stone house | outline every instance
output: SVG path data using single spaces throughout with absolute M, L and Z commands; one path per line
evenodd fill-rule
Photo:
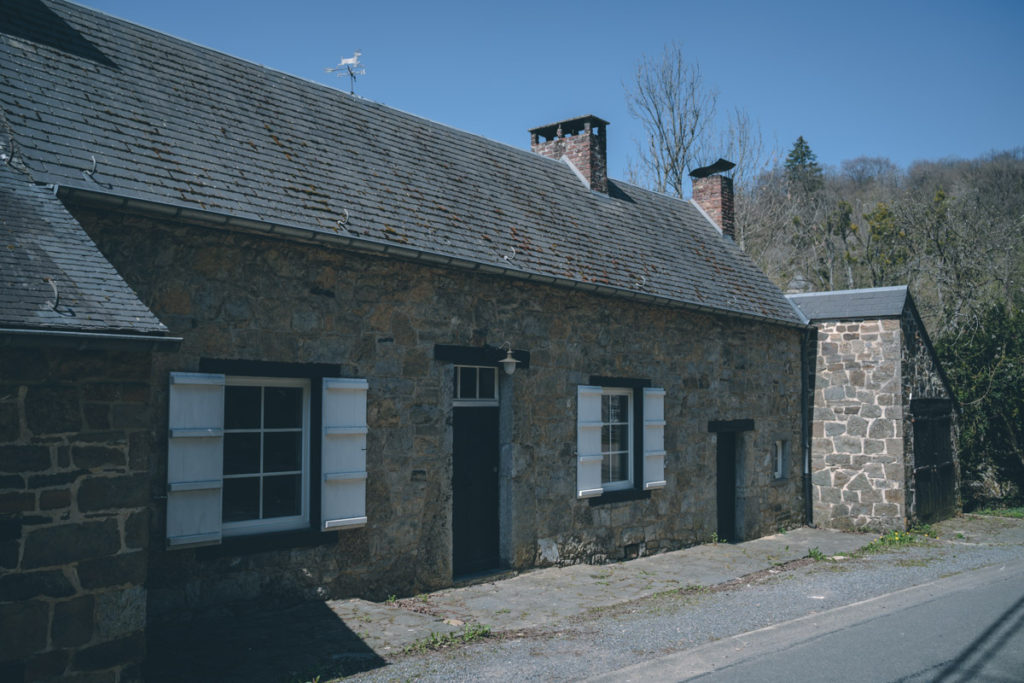
M 954 438 L 956 403 L 907 286 L 786 295 L 818 330 L 808 352 L 816 361 L 808 382 L 812 408 L 810 450 L 813 521 L 820 526 L 842 529 L 902 530 L 915 523 L 924 523 L 950 516 L 960 509 L 958 465 Z
M 513 148 L 258 66 L 60 0 L 13 0 L 0 9 L 0 208 L 4 245 L 0 261 L 0 631 L 0 679 L 96 675 L 98 680 L 136 680 L 148 627 L 237 601 L 404 594 L 443 587 L 476 572 L 631 558 L 719 538 L 752 538 L 805 521 L 801 443 L 801 343 L 807 324 L 730 238 L 731 180 L 716 173 L 694 181 L 704 207 L 606 177 L 607 122 L 589 115 L 530 130 L 531 150 Z

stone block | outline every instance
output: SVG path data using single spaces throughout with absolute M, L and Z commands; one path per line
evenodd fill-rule
M 33 492 L 23 491 L 25 492 L 17 492 L 0 494 L 0 514 L 11 514 L 31 511 L 35 510 L 36 504 L 36 498 Z
M 846 433 L 846 424 L 842 422 L 826 422 L 824 425 L 824 432 L 823 436 L 837 436 Z
M 894 437 L 894 430 L 892 421 L 884 418 L 879 418 L 872 421 L 868 434 L 869 437 L 875 439 L 882 439 Z
M 0 472 L 19 473 L 44 470 L 51 467 L 51 455 L 49 446 L 28 445 L 0 446 Z
M 901 516 L 900 506 L 895 504 L 887 503 L 880 504 L 873 505 L 873 514 L 877 517 L 896 517 Z
M 825 456 L 824 460 L 827 465 L 840 466 L 849 466 L 851 462 L 851 458 L 848 454 L 836 453 L 831 453 Z
M 17 402 L 2 402 L 0 405 L 0 442 L 12 442 L 18 440 L 20 436 L 20 420 Z
M 26 662 L 25 671 L 25 680 L 34 681 L 54 680 L 63 679 L 70 657 L 67 650 L 55 650 L 36 655 Z
M 29 387 L 25 400 L 25 413 L 28 429 L 37 436 L 80 431 L 82 424 L 82 420 L 77 387 L 60 385 L 41 385 Z
M 867 438 L 864 442 L 864 450 L 865 454 L 874 455 L 886 452 L 885 451 L 885 442 L 881 440 Z
M 901 505 L 905 504 L 905 491 L 901 488 L 896 488 L 894 489 L 889 489 L 883 492 L 884 496 L 885 502 Z
M 125 467 L 126 463 L 126 457 L 123 449 L 100 446 L 77 446 L 72 448 L 72 457 L 76 467 L 84 469 L 99 469 Z
M 149 543 L 149 512 L 147 508 L 129 516 L 125 523 L 125 546 L 130 549 L 144 549 L 148 547 Z
M 61 570 L 51 570 L 10 574 L 0 577 L 0 602 L 11 602 L 20 601 L 42 596 L 58 598 L 74 595 L 75 589 Z
M 139 585 L 127 589 L 104 592 L 96 595 L 96 619 L 95 638 L 102 640 L 111 640 L 141 631 L 145 628 L 146 614 L 146 590 Z
M 21 537 L 22 524 L 21 520 L 15 517 L 5 517 L 0 519 L 0 542 L 15 541 Z
M 866 476 L 862 473 L 859 473 L 851 479 L 846 488 L 849 490 L 863 490 L 872 488 Z
M 122 545 L 116 519 L 110 519 L 103 521 L 65 524 L 37 529 L 26 534 L 24 553 L 22 564 L 25 569 L 66 564 L 72 562 L 111 555 L 118 551 Z
M 846 394 L 845 387 L 841 385 L 833 386 L 826 387 L 823 391 L 823 397 L 825 401 L 833 402 L 845 400 Z
M 25 478 L 19 475 L 0 475 L 0 490 L 21 490 L 25 488 Z
M 83 412 L 88 429 L 97 430 L 105 430 L 111 428 L 110 410 L 109 404 L 103 403 L 94 403 L 90 402 L 83 405 Z
M 833 475 L 833 483 L 836 488 L 844 488 L 850 480 L 856 473 L 843 469 L 836 469 Z
M 854 415 L 847 418 L 847 427 L 846 431 L 848 435 L 862 437 L 867 434 L 868 422 L 861 417 Z
M 150 412 L 147 406 L 133 403 L 114 404 L 111 409 L 111 426 L 116 429 L 144 429 L 150 426 Z
M 100 510 L 143 507 L 147 504 L 149 497 L 149 478 L 141 473 L 127 476 L 105 477 L 93 477 L 86 479 L 79 485 L 77 501 L 79 509 L 84 512 Z
M 823 487 L 828 487 L 832 486 L 832 471 L 825 469 L 812 472 L 812 484 Z
M 95 626 L 95 598 L 91 594 L 67 601 L 54 604 L 54 617 L 50 635 L 55 646 L 62 647 L 70 647 L 82 645 L 92 640 Z
M 90 671 L 106 669 L 125 664 L 138 662 L 142 660 L 145 654 L 145 640 L 143 631 L 130 636 L 116 640 L 92 646 L 76 653 L 73 658 L 72 669 L 79 671 Z
M 846 489 L 842 491 L 842 502 L 848 504 L 854 504 L 860 502 L 860 491 Z
M 0 638 L 0 661 L 21 659 L 40 651 L 46 647 L 50 613 L 49 604 L 38 600 L 31 600 L 0 605 Z
M 147 560 L 145 552 L 133 552 L 83 561 L 78 564 L 77 573 L 83 589 L 93 589 L 125 584 L 140 585 L 144 584 L 146 579 Z
M 837 453 L 846 454 L 861 454 L 863 449 L 861 438 L 849 436 L 840 436 L 835 439 L 835 448 Z
M 860 502 L 867 504 L 880 503 L 885 502 L 884 499 L 883 492 L 875 489 L 868 489 L 860 492 Z
M 838 504 L 842 502 L 841 490 L 829 486 L 829 488 L 820 488 L 820 499 L 822 503 L 833 504 Z
M 47 490 L 40 492 L 39 499 L 39 510 L 45 510 L 60 509 L 69 507 L 71 503 L 71 493 L 69 489 L 58 489 L 56 490 Z

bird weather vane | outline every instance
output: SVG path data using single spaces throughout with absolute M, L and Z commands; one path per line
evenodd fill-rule
M 352 58 L 341 58 L 339 64 L 334 67 L 329 67 L 325 69 L 327 73 L 338 72 L 339 77 L 346 75 L 350 78 L 350 94 L 354 94 L 354 88 L 357 77 L 365 74 L 365 69 L 359 61 L 359 57 L 363 54 L 360 50 L 356 50 Z

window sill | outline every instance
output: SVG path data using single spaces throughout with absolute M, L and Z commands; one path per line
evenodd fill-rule
M 649 499 L 652 492 L 634 488 L 620 490 L 608 491 L 599 496 L 588 499 L 591 507 L 621 502 L 626 502 L 644 499 Z
M 196 549 L 196 559 L 214 559 L 222 557 L 305 547 L 313 547 L 337 542 L 338 534 L 320 531 L 312 528 L 268 533 L 225 537 L 219 545 L 208 546 Z

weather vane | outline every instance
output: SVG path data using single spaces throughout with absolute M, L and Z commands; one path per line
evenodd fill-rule
M 350 78 L 350 94 L 354 94 L 354 88 L 357 76 L 365 75 L 365 69 L 359 61 L 362 51 L 356 50 L 352 58 L 341 58 L 339 64 L 335 67 L 329 67 L 325 69 L 327 73 L 338 72 L 339 77 L 346 75 Z

